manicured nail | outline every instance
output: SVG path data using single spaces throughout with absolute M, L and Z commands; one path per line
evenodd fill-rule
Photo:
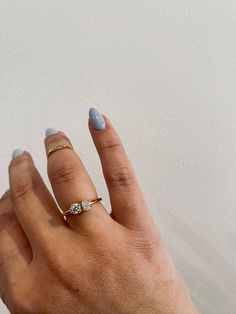
M 95 130 L 104 130 L 106 127 L 106 123 L 102 115 L 99 111 L 94 108 L 90 108 L 89 113 L 89 119 L 93 126 Z
M 53 128 L 47 128 L 45 132 L 45 134 L 46 138 L 47 138 L 52 135 L 57 134 L 59 131 Z
M 13 159 L 18 156 L 23 154 L 24 152 L 24 150 L 18 148 L 14 150 L 12 154 L 12 159 Z

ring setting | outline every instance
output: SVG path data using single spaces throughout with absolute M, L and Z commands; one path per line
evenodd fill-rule
M 70 209 L 62 213 L 64 217 L 65 216 L 70 215 L 70 214 L 75 215 L 79 214 L 83 212 L 89 211 L 91 209 L 92 205 L 102 200 L 102 198 L 98 198 L 96 199 L 91 201 L 87 200 L 83 200 L 80 202 L 75 202 L 70 205 Z
M 72 203 L 70 207 L 70 212 L 75 215 L 76 214 L 78 214 L 82 212 L 82 207 L 80 203 Z

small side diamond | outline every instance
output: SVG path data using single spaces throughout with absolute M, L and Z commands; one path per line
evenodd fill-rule
M 84 199 L 81 203 L 83 210 L 86 211 L 90 209 L 91 207 L 90 202 L 85 200 Z
M 71 213 L 75 215 L 75 214 L 79 214 L 82 210 L 82 208 L 80 204 L 78 203 L 73 203 L 72 205 L 71 203 L 70 209 Z

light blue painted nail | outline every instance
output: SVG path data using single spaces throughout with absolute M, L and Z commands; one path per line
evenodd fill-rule
M 23 154 L 24 152 L 24 150 L 18 148 L 14 150 L 12 154 L 12 159 L 13 159 L 18 156 Z
M 98 110 L 94 108 L 90 108 L 89 113 L 89 119 L 93 126 L 95 130 L 104 130 L 106 127 L 106 123 L 102 115 Z
M 45 134 L 46 138 L 47 138 L 52 135 L 57 134 L 59 131 L 53 128 L 47 128 L 45 132 Z

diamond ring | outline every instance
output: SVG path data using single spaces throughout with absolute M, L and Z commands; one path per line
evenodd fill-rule
M 91 201 L 86 200 L 82 200 L 81 202 L 72 203 L 70 206 L 70 209 L 62 213 L 63 216 L 66 216 L 71 214 L 76 215 L 89 210 L 91 209 L 92 205 L 96 203 L 101 201 L 102 199 L 103 198 L 98 198 Z

